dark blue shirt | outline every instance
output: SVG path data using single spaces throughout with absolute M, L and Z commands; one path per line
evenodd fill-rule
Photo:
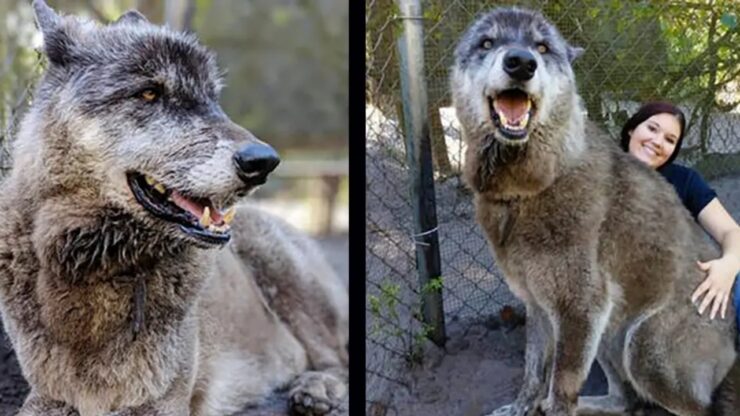
M 658 171 L 673 185 L 686 208 L 690 211 L 696 221 L 699 214 L 708 203 L 717 196 L 716 192 L 708 185 L 698 172 L 690 168 L 672 163 L 659 167 Z

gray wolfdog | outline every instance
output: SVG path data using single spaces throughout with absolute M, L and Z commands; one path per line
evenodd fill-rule
M 327 414 L 346 394 L 348 324 L 347 291 L 312 242 L 285 224 L 250 207 L 233 208 L 236 201 L 264 181 L 280 160 L 274 150 L 228 119 L 217 102 L 220 84 L 215 58 L 194 37 L 151 24 L 134 10 L 106 27 L 72 16 L 59 16 L 41 0 L 33 3 L 49 64 L 15 143 L 13 168 L 0 191 L 0 306 L 5 327 L 31 390 L 19 414 L 24 416 L 227 415 L 259 400 L 275 388 L 288 387 L 293 409 L 304 414 Z
M 736 329 L 734 319 L 712 320 L 698 315 L 689 295 L 704 278 L 695 261 L 716 258 L 719 253 L 707 242 L 670 185 L 657 174 L 628 155 L 587 122 L 570 63 L 581 51 L 567 44 L 555 27 L 538 13 L 517 9 L 498 9 L 479 18 L 465 33 L 456 48 L 451 80 L 453 100 L 467 146 L 463 176 L 474 192 L 477 220 L 481 224 L 511 290 L 525 303 L 527 315 L 526 365 L 523 384 L 515 402 L 496 413 L 515 415 L 572 415 L 576 413 L 607 412 L 620 414 L 634 408 L 629 398 L 638 397 L 657 404 L 678 415 L 739 414 L 740 375 L 734 344 Z M 609 395 L 578 399 L 578 393 L 595 358 L 604 369 L 609 381 Z

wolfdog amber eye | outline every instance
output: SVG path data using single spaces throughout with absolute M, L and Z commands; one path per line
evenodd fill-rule
M 145 101 L 150 102 L 152 102 L 156 100 L 159 96 L 159 92 L 154 89 L 149 88 L 151 89 L 146 89 L 142 91 L 139 93 L 139 97 Z
M 540 54 L 544 54 L 548 52 L 549 50 L 548 46 L 547 45 L 543 43 L 539 43 L 538 45 L 537 43 L 537 50 Z
M 481 47 L 484 49 L 491 49 L 493 46 L 493 41 L 489 39 L 485 39 L 481 44 Z

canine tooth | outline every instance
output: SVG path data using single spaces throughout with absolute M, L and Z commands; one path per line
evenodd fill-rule
M 148 175 L 146 175 L 145 178 L 146 183 L 151 186 L 153 186 L 156 182 L 156 180 L 150 176 Z
M 200 225 L 205 228 L 209 227 L 211 224 L 210 208 L 206 206 L 201 217 L 199 220 Z
M 159 193 L 163 194 L 166 192 L 166 188 L 160 183 L 155 183 L 157 184 L 153 185 L 154 189 L 158 191 Z
M 233 221 L 236 212 L 235 207 L 232 206 L 223 216 L 223 222 L 224 224 L 228 224 Z
M 532 101 L 531 100 L 527 100 L 526 111 L 529 112 L 531 108 L 532 105 Z

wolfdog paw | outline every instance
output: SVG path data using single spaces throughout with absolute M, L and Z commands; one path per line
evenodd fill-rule
M 627 402 L 623 397 L 614 395 L 608 395 L 606 396 L 583 396 L 578 398 L 578 403 L 576 413 L 579 416 L 583 416 L 605 414 L 613 415 L 616 414 L 626 414 L 628 405 Z
M 486 415 L 487 416 L 512 416 L 516 415 L 515 406 L 514 404 L 507 404 L 496 409 L 492 412 Z
M 346 393 L 347 388 L 344 382 L 332 374 L 321 372 L 310 371 L 302 374 L 293 382 L 290 392 L 290 404 L 293 411 L 299 414 L 311 416 L 328 414 L 332 409 L 337 407 Z
M 553 400 L 550 398 L 548 398 L 539 403 L 538 410 L 542 413 L 536 413 L 548 416 L 576 416 L 576 405 L 571 405 L 561 400 Z
M 521 406 L 516 403 L 505 405 L 498 408 L 491 413 L 485 416 L 539 416 L 543 414 L 539 408 L 532 409 L 527 406 Z

